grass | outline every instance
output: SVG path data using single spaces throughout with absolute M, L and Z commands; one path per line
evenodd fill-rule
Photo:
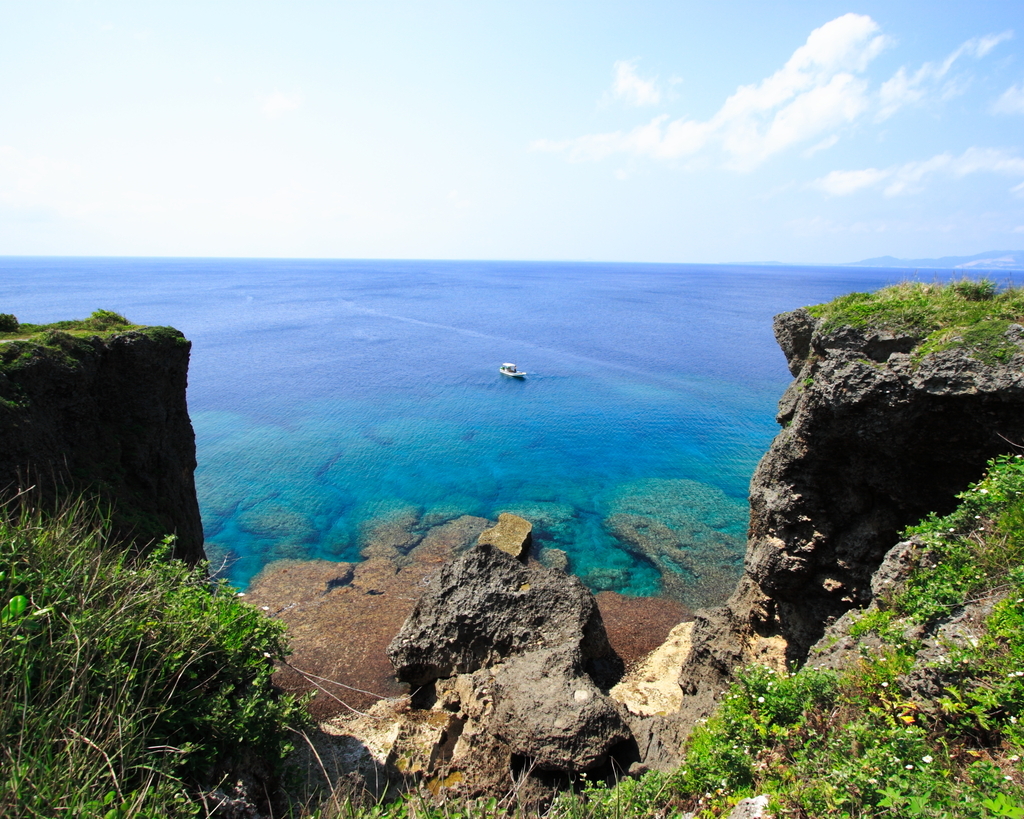
M 218 786 L 220 777 L 234 765 L 257 764 L 273 769 L 290 747 L 289 726 L 305 723 L 304 710 L 292 697 L 279 697 L 270 682 L 274 661 L 286 653 L 282 627 L 242 601 L 226 585 L 211 586 L 205 572 L 168 559 L 169 541 L 146 560 L 132 560 L 108 541 L 106 520 L 79 501 L 53 517 L 25 509 L 0 518 L 0 815 L 12 817 L 168 817 L 206 815 L 199 792 Z
M 992 461 L 984 478 L 960 495 L 958 508 L 946 516 L 932 516 L 905 532 L 920 541 L 917 564 L 901 587 L 859 616 L 851 632 L 878 644 L 843 673 L 806 666 L 784 674 L 757 665 L 741 670 L 715 713 L 691 734 L 680 769 L 609 782 L 581 780 L 579 789 L 559 794 L 542 813 L 550 819 L 626 819 L 694 813 L 701 819 L 724 816 L 743 798 L 765 794 L 774 817 L 839 817 L 1024 818 L 1024 457 L 1010 454 Z M 166 559 L 168 544 L 146 559 L 128 557 L 111 542 L 103 517 L 80 502 L 51 517 L 23 509 L 0 519 L 0 816 L 154 817 L 203 816 L 209 812 L 201 797 L 238 764 L 281 762 L 305 717 L 300 702 L 276 694 L 270 682 L 274 662 L 288 651 L 279 626 L 198 571 Z M 919 338 L 916 356 L 960 346 L 985 361 L 1005 361 L 1017 351 L 1005 335 L 1010 324 L 1024 320 L 1024 293 L 967 280 L 946 285 L 902 284 L 871 294 L 853 294 L 810 310 L 830 329 L 845 325 L 883 328 Z M 308 819 L 486 819 L 540 815 L 510 793 L 503 799 L 451 800 L 438 805 L 427 791 L 414 788 L 391 802 L 365 802 L 365 795 L 338 791 L 317 804 L 285 806 L 285 814 Z M 976 639 L 941 645 L 931 664 L 941 683 L 939 696 L 924 699 L 905 677 L 935 627 L 982 598 L 995 600 Z M 70 355 L 88 334 L 134 328 L 122 317 L 101 310 L 83 322 L 23 326 L 0 314 L 0 339 L 26 332 L 56 355 Z M 0 349 L 8 364 L 21 357 L 16 340 Z
M 652 772 L 617 783 L 586 782 L 579 791 L 560 794 L 543 814 L 551 819 L 629 819 L 694 812 L 699 819 L 725 816 L 743 798 L 766 794 L 771 815 L 779 817 L 909 817 L 1024 818 L 1024 482 L 1024 458 L 1006 455 L 991 462 L 986 476 L 960 496 L 960 506 L 948 516 L 932 516 L 905 533 L 919 538 L 922 558 L 900 590 L 858 619 L 854 634 L 881 636 L 881 650 L 864 652 L 854 667 L 842 673 L 808 666 L 784 674 L 756 664 L 741 671 L 714 715 L 692 732 L 682 767 L 671 773 Z M 934 664 L 945 684 L 939 698 L 919 700 L 903 679 L 923 645 L 918 626 L 934 627 L 976 600 L 991 596 L 997 600 L 977 641 L 946 646 Z M 499 810 L 514 815 L 538 815 L 513 801 L 436 804 L 413 792 L 391 804 L 360 808 L 346 802 L 322 816 L 442 819 L 449 817 L 491 817 Z
M 844 326 L 884 329 L 897 334 L 907 334 L 918 338 L 915 358 L 957 347 L 964 347 L 982 362 L 991 363 L 1007 360 L 1020 351 L 1005 334 L 1012 323 L 1024 323 L 1024 289 L 1009 287 L 1001 290 L 989 279 L 964 279 L 946 284 L 937 283 L 905 282 L 870 293 L 851 293 L 824 304 L 807 308 L 812 315 L 823 320 L 823 331 L 828 332 Z
M 883 649 L 865 654 L 854 669 L 841 673 L 808 667 L 783 675 L 757 665 L 742 671 L 716 713 L 692 735 L 682 769 L 662 779 L 660 807 L 694 809 L 701 818 L 720 815 L 740 798 L 767 793 L 774 815 L 857 817 L 1024 817 L 1024 617 L 1024 458 L 1009 455 L 992 462 L 986 477 L 960 496 L 960 506 L 949 516 L 930 518 L 906 533 L 920 538 L 930 559 L 920 563 L 897 593 L 859 621 L 855 633 L 881 636 Z M 977 642 L 946 650 L 937 662 L 946 686 L 937 702 L 917 702 L 902 680 L 923 644 L 913 626 L 933 626 L 987 594 L 1000 597 Z
M 185 345 L 189 343 L 178 330 L 168 327 L 150 327 L 134 324 L 118 313 L 102 309 L 94 311 L 87 319 L 60 321 L 48 324 L 21 323 L 12 314 L 0 314 L 0 368 L 9 370 L 28 365 L 43 357 L 71 366 L 79 359 L 85 358 L 95 352 L 88 340 L 95 337 L 103 338 L 130 331 L 142 332 L 156 340 L 171 340 L 176 344 Z M 0 402 L 18 403 L 9 396 L 0 398 Z
M 14 315 L 0 313 L 0 339 L 25 339 L 51 331 L 55 331 L 77 336 L 135 329 L 139 329 L 139 325 L 133 324 L 123 316 L 113 311 L 100 309 L 93 312 L 87 319 L 75 320 L 67 320 L 46 324 L 21 323 Z

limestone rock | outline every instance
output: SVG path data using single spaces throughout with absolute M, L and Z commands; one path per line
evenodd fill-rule
M 773 321 L 773 327 L 776 339 L 786 358 L 790 372 L 794 377 L 798 374 L 809 354 L 811 341 L 815 326 L 815 320 L 806 309 L 802 308 L 791 312 L 776 315 Z
M 900 687 L 907 698 L 920 704 L 935 703 L 946 688 L 955 682 L 962 669 L 951 666 L 948 660 L 952 650 L 977 645 L 985 630 L 984 623 L 1006 591 L 1005 590 L 970 601 L 966 606 L 950 612 L 949 616 L 932 624 L 929 629 L 919 624 L 907 624 L 903 636 L 921 642 L 910 670 L 899 678 Z M 871 579 L 871 587 L 876 597 L 865 609 L 850 610 L 826 629 L 823 636 L 809 651 L 807 662 L 815 667 L 843 671 L 854 667 L 862 657 L 884 652 L 888 645 L 873 632 L 852 636 L 853 627 L 866 613 L 876 610 L 881 600 L 898 590 L 914 568 L 934 566 L 934 553 L 922 549 L 922 542 L 916 538 L 898 543 L 890 550 Z
M 399 679 L 419 686 L 460 673 L 469 673 L 532 650 L 557 646 L 577 646 L 583 661 L 606 657 L 612 654 L 593 594 L 576 578 L 535 564 L 527 565 L 491 544 L 478 545 L 443 565 L 386 651 Z
M 689 652 L 693 622 L 684 622 L 673 628 L 667 640 L 627 674 L 609 693 L 610 697 L 621 703 L 633 714 L 644 716 L 666 715 L 679 710 L 682 699 L 682 692 L 678 683 L 678 672 Z
M 530 652 L 514 658 L 497 671 L 494 678 L 496 704 L 492 725 L 494 734 L 509 745 L 514 753 L 527 757 L 540 768 L 567 771 L 584 771 L 604 762 L 611 748 L 632 737 L 618 704 L 602 693 L 583 669 L 578 649 L 564 646 Z
M 50 502 L 64 493 L 97 495 L 113 508 L 112 524 L 116 537 L 145 547 L 167 534 L 177 534 L 174 556 L 194 564 L 204 558 L 202 526 L 195 487 L 196 441 L 185 401 L 190 344 L 177 329 L 153 327 L 88 338 L 64 337 L 56 347 L 18 341 L 0 345 L 0 398 L 6 406 L 0 420 L 0 494 L 8 497 L 31 485 L 42 503 Z
M 933 511 L 942 515 L 955 507 L 955 495 L 983 474 L 987 460 L 1007 450 L 1008 441 L 1024 441 L 1024 351 L 994 365 L 981 362 L 965 348 L 946 349 L 914 361 L 910 354 L 919 340 L 915 335 L 843 327 L 828 331 L 804 309 L 775 318 L 775 332 L 795 379 L 780 403 L 779 422 L 784 426 L 759 464 L 751 482 L 749 535 L 743 576 L 729 600 L 720 608 L 697 612 L 690 650 L 679 680 L 684 694 L 679 720 L 689 725 L 709 714 L 736 667 L 756 660 L 778 666 L 803 661 L 829 625 L 849 610 L 866 606 L 876 593 L 870 581 L 901 530 Z
M 433 579 L 387 651 L 398 677 L 433 693 L 432 710 L 453 716 L 452 730 L 446 730 L 447 747 L 437 755 L 444 765 L 432 764 L 439 777 L 459 776 L 463 793 L 495 792 L 512 787 L 513 761 L 526 759 L 530 770 L 569 772 L 588 770 L 605 763 L 611 752 L 632 738 L 624 708 L 605 695 L 591 674 L 615 661 L 593 594 L 576 578 L 538 564 L 527 564 L 486 542 L 450 560 Z
M 532 524 L 523 518 L 509 513 L 500 513 L 497 525 L 482 532 L 478 540 L 478 545 L 491 545 L 516 558 L 524 559 L 528 553 L 532 542 Z

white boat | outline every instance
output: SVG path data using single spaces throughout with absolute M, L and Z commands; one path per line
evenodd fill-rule
M 510 377 L 522 378 L 526 376 L 526 373 L 517 369 L 516 364 L 512 363 L 503 363 L 499 369 L 499 372 Z

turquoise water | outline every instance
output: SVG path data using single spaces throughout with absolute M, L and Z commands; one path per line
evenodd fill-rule
M 879 269 L 487 262 L 0 258 L 0 310 L 34 323 L 83 316 L 100 307 L 119 311 L 138 323 L 175 325 L 193 341 L 188 404 L 197 436 L 197 483 L 209 554 L 228 561 L 227 575 L 241 587 L 271 559 L 311 557 L 358 561 L 382 522 L 398 523 L 415 538 L 432 526 L 466 514 L 493 519 L 502 511 L 518 512 L 533 521 L 540 550 L 562 549 L 572 570 L 594 588 L 646 595 L 668 593 L 694 605 L 713 599 L 741 571 L 749 476 L 775 433 L 774 407 L 790 377 L 770 330 L 774 313 L 898 280 L 902 273 Z M 505 360 L 530 373 L 522 382 L 497 373 Z

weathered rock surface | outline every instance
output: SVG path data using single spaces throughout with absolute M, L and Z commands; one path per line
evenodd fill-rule
M 406 553 L 391 548 L 395 541 L 404 539 L 390 528 L 378 532 L 367 548 L 377 556 L 352 564 L 323 561 L 278 561 L 270 564 L 251 582 L 246 599 L 286 624 L 291 650 L 290 667 L 283 667 L 275 675 L 275 682 L 290 692 L 315 694 L 309 709 L 315 718 L 323 720 L 355 710 L 366 711 L 381 697 L 399 697 L 407 693 L 407 686 L 398 683 L 384 650 L 411 612 L 418 597 L 451 556 L 471 547 L 488 522 L 483 518 L 463 516 L 430 528 L 426 535 L 416 538 L 416 546 Z M 294 669 L 316 676 L 307 678 Z
M 674 627 L 666 640 L 626 674 L 624 678 L 610 690 L 609 695 L 624 705 L 630 713 L 641 716 L 665 716 L 679 710 L 682 700 L 682 693 L 678 683 L 678 671 L 690 651 L 693 621 L 681 623 Z
M 906 639 L 920 641 L 912 666 L 898 681 L 903 697 L 921 711 L 937 710 L 939 699 L 946 689 L 960 679 L 964 670 L 950 661 L 950 655 L 957 649 L 965 649 L 976 645 L 985 632 L 985 622 L 992 613 L 995 605 L 1006 593 L 1000 592 L 981 597 L 956 610 L 950 611 L 948 616 L 927 626 L 907 623 L 903 634 Z M 874 610 L 900 588 L 912 570 L 917 567 L 932 568 L 935 564 L 935 556 L 917 538 L 895 544 L 871 579 L 871 587 L 875 597 L 865 609 L 850 610 L 826 629 L 822 637 L 808 652 L 807 663 L 815 667 L 841 671 L 853 669 L 862 658 L 884 652 L 890 648 L 874 633 L 852 635 L 852 629 L 864 615 Z
M 450 718 L 432 751 L 397 751 L 401 755 L 430 760 L 422 772 L 446 782 L 456 781 L 463 793 L 495 792 L 510 789 L 517 771 L 573 773 L 598 767 L 632 738 L 625 709 L 604 693 L 593 675 L 616 665 L 594 596 L 577 578 L 536 563 L 527 564 L 486 542 L 452 559 L 435 576 L 387 651 L 399 678 L 422 688 L 412 701 L 422 707 L 413 713 L 440 712 Z
M 562 771 L 585 771 L 603 762 L 613 747 L 632 737 L 623 714 L 615 701 L 604 695 L 583 668 L 583 662 L 578 648 L 568 645 L 532 651 L 512 659 L 497 671 L 494 678 L 494 711 L 491 721 L 493 735 L 509 745 L 513 753 L 526 757 L 540 768 Z
M 168 533 L 178 535 L 174 555 L 194 564 L 204 557 L 202 529 L 194 481 L 196 462 L 195 439 L 186 404 L 187 373 L 191 343 L 172 328 L 144 328 L 100 338 L 80 339 L 58 335 L 53 346 L 14 342 L 0 345 L 0 478 L 0 490 L 8 497 L 24 488 L 33 487 L 41 502 L 51 502 L 63 495 L 81 492 L 98 496 L 113 507 L 114 533 L 144 546 Z
M 462 516 L 426 526 L 419 517 L 404 519 L 405 535 L 393 526 L 371 528 L 365 550 L 375 556 L 354 564 L 317 560 L 281 560 L 270 563 L 250 584 L 245 599 L 286 624 L 291 649 L 290 666 L 282 666 L 274 676 L 275 683 L 292 693 L 315 695 L 309 710 L 318 721 L 351 714 L 350 708 L 365 712 L 381 697 L 396 698 L 407 694 L 408 686 L 395 681 L 394 669 L 384 652 L 446 560 L 472 547 L 488 522 L 483 518 Z M 613 652 L 626 663 L 634 663 L 655 648 L 679 621 L 693 616 L 686 608 L 668 598 L 636 598 L 603 591 L 596 598 Z M 393 547 L 394 542 L 415 543 L 407 552 Z M 315 676 L 306 678 L 292 667 Z M 350 730 L 358 735 L 361 724 Z
M 902 528 L 932 511 L 942 514 L 954 508 L 955 494 L 982 474 L 987 460 L 1006 450 L 1008 441 L 1024 441 L 1024 353 L 996 365 L 983 364 L 962 347 L 934 353 L 914 362 L 910 354 L 918 339 L 912 336 L 844 328 L 828 332 L 804 309 L 775 317 L 775 332 L 795 379 L 780 400 L 778 420 L 783 427 L 752 478 L 750 523 L 744 575 L 724 607 L 697 612 L 690 651 L 679 678 L 684 694 L 679 720 L 688 726 L 711 711 L 733 668 L 755 660 L 779 667 L 803 659 L 829 623 L 872 600 L 871 579 Z
M 612 653 L 593 594 L 576 578 L 534 563 L 527 565 L 496 547 L 481 544 L 447 563 L 416 604 L 411 615 L 386 650 L 400 680 L 421 686 L 457 674 L 470 673 L 522 654 L 544 648 L 567 646 L 578 648 L 583 662 L 608 657 Z
M 532 541 L 532 524 L 524 518 L 508 513 L 500 513 L 497 525 L 482 532 L 478 540 L 478 544 L 494 546 L 516 558 L 524 559 L 529 552 Z

